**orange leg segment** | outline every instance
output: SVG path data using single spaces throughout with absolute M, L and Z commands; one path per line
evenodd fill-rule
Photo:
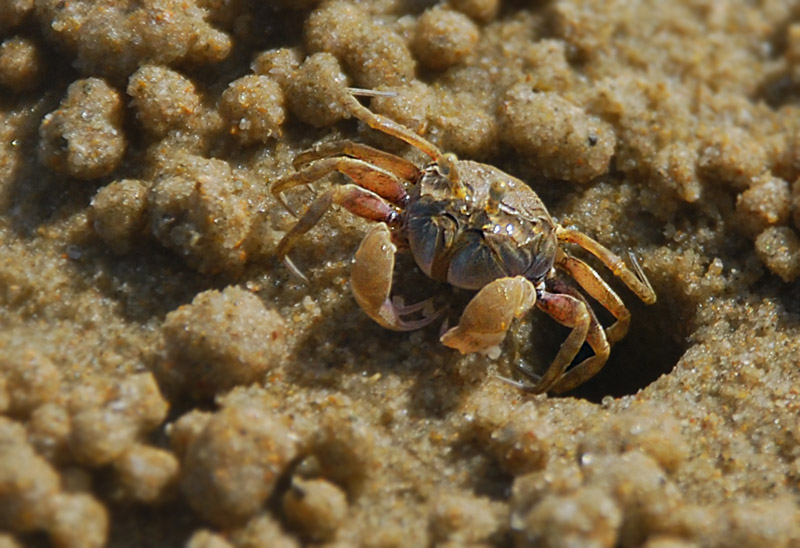
M 589 325 L 585 341 L 595 353 L 565 372 L 550 385 L 547 390 L 554 393 L 562 393 L 573 389 L 594 376 L 605 364 L 610 354 L 610 345 L 606 338 L 606 334 L 584 296 L 568 284 L 559 281 L 552 284 L 552 290 L 571 296 L 584 304 L 590 317 Z M 570 363 L 574 358 L 570 358 Z
M 332 204 L 341 205 L 355 215 L 375 221 L 390 223 L 395 219 L 397 213 L 389 204 L 378 195 L 355 184 L 348 184 L 333 187 L 316 198 L 298 221 L 283 237 L 278 245 L 276 254 L 294 274 L 307 282 L 307 278 L 302 273 L 293 263 L 288 256 L 289 251 L 302 236 L 316 225 Z
M 656 300 L 656 294 L 634 256 L 630 255 L 634 270 L 629 269 L 621 258 L 595 240 L 580 231 L 558 227 L 556 233 L 559 240 L 565 242 L 573 243 L 583 248 L 596 257 L 618 277 L 624 282 L 626 286 L 638 296 L 645 304 L 653 304 Z
M 399 206 L 407 200 L 407 194 L 402 181 L 395 174 L 358 159 L 346 157 L 324 158 L 313 162 L 301 170 L 275 182 L 270 189 L 272 193 L 290 212 L 291 210 L 281 197 L 281 192 L 297 186 L 310 184 L 334 171 L 340 172 L 348 176 L 355 181 L 357 185 Z
M 374 113 L 360 103 L 352 93 L 362 91 L 355 89 L 350 89 L 348 93 L 344 95 L 344 104 L 351 114 L 372 128 L 397 138 L 413 146 L 428 155 L 434 161 L 438 161 L 443 154 L 435 145 L 404 126 L 391 119 L 381 115 Z
M 372 165 L 394 174 L 400 178 L 411 183 L 416 182 L 420 171 L 413 163 L 393 154 L 363 144 L 348 140 L 322 143 L 298 155 L 293 162 L 294 167 L 298 170 L 319 159 L 341 156 L 353 158 L 367 162 Z
M 630 323 L 631 315 L 622 300 L 600 276 L 597 272 L 584 262 L 565 253 L 561 253 L 556 261 L 556 265 L 563 270 L 572 278 L 590 295 L 595 299 L 615 317 L 616 322 L 606 329 L 606 337 L 610 345 L 617 342 L 626 336 Z
M 535 393 L 546 392 L 559 379 L 577 354 L 586 339 L 591 321 L 591 316 L 585 304 L 577 298 L 563 294 L 540 291 L 536 306 L 561 324 L 572 329 L 566 340 L 562 344 L 556 356 L 543 376 L 539 378 L 533 386 L 524 386 L 525 389 Z

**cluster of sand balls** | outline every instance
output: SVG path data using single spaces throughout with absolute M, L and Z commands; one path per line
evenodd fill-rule
M 758 255 L 769 268 L 788 282 L 800 273 L 795 251 L 800 244 L 796 224 L 797 185 L 769 172 L 769 167 L 790 163 L 793 148 L 766 150 L 742 130 L 727 130 L 695 138 L 694 151 L 682 142 L 665 143 L 657 156 L 641 156 L 659 136 L 639 133 L 632 111 L 608 124 L 622 94 L 637 93 L 628 82 L 604 82 L 587 92 L 591 109 L 581 108 L 559 91 L 569 84 L 563 49 L 544 40 L 532 53 L 543 66 L 535 81 L 512 84 L 498 100 L 497 118 L 482 104 L 490 100 L 470 91 L 444 95 L 417 81 L 415 58 L 431 71 L 441 71 L 467 60 L 476 47 L 479 21 L 492 18 L 497 3 L 465 3 L 458 11 L 437 7 L 421 14 L 409 44 L 370 20 L 368 13 L 350 2 L 325 2 L 305 21 L 304 53 L 296 48 L 279 48 L 256 55 L 252 74 L 233 80 L 215 101 L 200 91 L 192 80 L 146 49 L 131 59 L 124 93 L 113 85 L 125 65 L 107 67 L 103 47 L 86 42 L 66 40 L 87 66 L 95 67 L 108 78 L 89 78 L 73 82 L 58 108 L 46 116 L 41 124 L 39 157 L 48 167 L 77 179 L 95 179 L 107 176 L 121 168 L 127 145 L 124 124 L 124 105 L 129 101 L 135 121 L 154 143 L 152 153 L 170 155 L 178 149 L 201 157 L 188 157 L 178 167 L 155 161 L 148 180 L 120 180 L 101 190 L 96 200 L 97 232 L 115 251 L 126 252 L 132 239 L 147 231 L 203 273 L 240 272 L 249 250 L 252 184 L 226 166 L 203 158 L 219 135 L 228 135 L 244 146 L 268 144 L 280 136 L 288 115 L 316 127 L 327 127 L 348 116 L 338 99 L 345 85 L 391 89 L 396 95 L 373 102 L 376 109 L 419 131 L 430 127 L 431 136 L 448 149 L 480 158 L 504 141 L 533 162 L 545 177 L 588 183 L 607 172 L 614 153 L 618 167 L 628 171 L 626 155 L 631 154 L 631 171 L 648 170 L 689 203 L 698 199 L 707 180 L 725 181 L 738 191 L 736 210 L 741 215 L 743 234 L 753 239 Z M 21 38 L 5 42 L 0 53 L 0 74 L 7 73 L 7 88 L 26 89 L 38 63 L 23 61 L 38 55 Z M 58 13 L 59 29 L 74 25 L 100 25 L 103 20 L 76 13 Z M 670 124 L 659 109 L 645 116 Z M 185 212 L 189 213 L 180 230 L 170 224 Z M 632 147 L 629 152 L 616 147 L 621 135 Z M 216 219 L 227 224 L 221 229 L 200 219 Z M 219 36 L 210 34 L 199 42 L 217 43 Z M 121 224 L 104 222 L 107 216 L 125 219 Z M 670 100 L 661 90 L 650 101 Z M 202 50 L 214 58 L 224 50 Z M 150 60 L 137 68 L 133 61 L 143 58 Z M 215 173 L 204 181 L 199 172 Z M 674 118 L 685 122 L 685 112 Z M 196 55 L 188 48 L 182 55 Z
M 341 300 L 306 297 L 293 317 L 264 296 L 293 291 L 275 269 L 274 249 L 289 220 L 267 190 L 269 180 L 286 174 L 298 150 L 328 136 L 360 130 L 359 138 L 401 154 L 414 154 L 352 122 L 341 98 L 349 85 L 386 91 L 368 105 L 462 157 L 474 159 L 518 158 L 520 166 L 555 187 L 567 181 L 593 208 L 580 225 L 613 240 L 607 229 L 624 226 L 626 213 L 646 209 L 668 244 L 647 260 L 664 267 L 653 276 L 665 288 L 694 260 L 682 298 L 713 301 L 725 284 L 722 262 L 675 251 L 688 237 L 668 222 L 681 209 L 715 218 L 755 251 L 755 260 L 786 283 L 800 278 L 800 124 L 743 95 L 716 93 L 701 87 L 690 97 L 683 86 L 619 70 L 599 76 L 593 64 L 617 30 L 605 4 L 590 18 L 577 2 L 551 2 L 533 17 L 510 1 L 516 20 L 499 20 L 500 0 L 449 0 L 394 18 L 399 1 L 275 0 L 255 15 L 242 9 L 246 2 L 153 0 L 149 2 L 14 0 L 0 5 L 0 90 L 24 105 L 23 140 L 2 135 L 0 170 L 3 198 L 26 153 L 35 169 L 87 195 L 70 239 L 93 242 L 113 259 L 132 261 L 156 248 L 208 285 L 151 321 L 157 347 L 132 375 L 90 374 L 26 344 L 0 346 L 0 527 L 0 545 L 41 532 L 58 546 L 101 546 L 109 539 L 111 504 L 151 506 L 182 500 L 203 523 L 187 542 L 192 548 L 362 541 L 367 531 L 378 545 L 479 545 L 511 540 L 518 545 L 687 546 L 725 539 L 732 545 L 790 545 L 798 539 L 796 502 L 783 498 L 717 505 L 693 503 L 679 489 L 680 469 L 692 469 L 693 445 L 670 410 L 656 405 L 635 414 L 625 406 L 648 405 L 631 398 L 612 410 L 578 402 L 566 426 L 545 400 L 510 398 L 492 384 L 446 387 L 464 399 L 447 407 L 419 385 L 413 397 L 437 410 L 423 419 L 395 410 L 410 397 L 402 376 L 384 375 L 386 398 L 375 406 L 369 377 L 349 374 L 350 362 L 307 383 L 318 391 L 309 397 L 285 376 L 312 377 L 324 367 L 295 360 L 304 334 L 339 321 L 329 314 Z M 779 430 L 796 412 L 793 392 L 764 373 L 775 359 L 760 346 L 786 347 L 790 343 L 776 335 L 752 335 L 737 317 L 695 336 L 723 343 L 698 343 L 685 359 L 697 371 L 719 366 L 719 348 L 753 348 L 719 396 L 728 408 L 773 381 L 785 398 L 780 409 L 763 407 L 781 441 L 795 472 L 767 465 L 757 472 L 774 485 L 797 479 L 797 429 Z M 472 480 L 448 481 L 471 468 L 450 454 L 478 449 L 473 457 L 506 479 L 506 501 L 475 493 Z M 800 26 L 789 22 L 780 59 L 787 71 L 779 81 L 796 86 L 800 79 Z M 27 98 L 50 83 L 52 49 L 70 60 L 73 79 L 29 103 Z M 293 20 L 294 41 L 265 45 L 259 21 L 278 25 Z M 417 529 L 382 528 L 383 511 L 403 513 Z M 759 334 L 781 319 L 764 298 Z M 209 410 L 183 409 L 167 422 L 171 402 L 207 403 Z M 728 312 L 718 298 L 696 321 Z M 761 420 L 743 411 L 742 431 Z M 706 412 L 709 430 L 723 421 Z M 345 295 L 337 281 L 326 294 Z M 362 401 L 341 394 L 361 390 Z M 441 429 L 421 433 L 425 421 Z M 620 192 L 607 190 L 625 179 Z
M 231 533 L 225 537 L 205 529 L 197 531 L 189 542 L 193 546 L 206 546 L 212 540 L 222 546 L 240 546 L 248 537 L 253 542 L 268 542 L 274 545 L 297 546 L 297 541 L 283 531 L 274 517 L 264 511 L 264 504 L 274 493 L 277 482 L 289 479 L 289 485 L 278 502 L 285 526 L 305 540 L 319 542 L 332 540 L 344 521 L 351 501 L 357 498 L 371 452 L 368 435 L 360 428 L 349 425 L 346 416 L 331 412 L 317 423 L 308 413 L 309 409 L 297 409 L 294 422 L 286 415 L 269 411 L 276 404 L 266 392 L 253 388 L 232 390 L 222 401 L 222 409 L 214 413 L 192 411 L 182 416 L 168 428 L 172 447 L 181 459 L 183 469 L 181 488 L 194 509 L 210 523 Z
M 134 375 L 120 381 L 81 385 L 68 390 L 59 371 L 49 359 L 30 347 L 5 348 L 0 363 L 0 409 L 9 416 L 0 419 L 0 436 L 4 449 L 0 454 L 0 520 L 4 529 L 21 533 L 36 530 L 46 530 L 54 544 L 64 546 L 100 546 L 105 542 L 109 519 L 105 507 L 90 492 L 90 476 L 75 466 L 91 469 L 109 467 L 113 470 L 115 498 L 150 504 L 171 497 L 177 482 L 178 463 L 172 453 L 145 443 L 144 436 L 162 424 L 169 407 L 150 373 Z

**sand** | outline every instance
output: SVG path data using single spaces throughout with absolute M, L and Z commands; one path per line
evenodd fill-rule
M 594 0 L 529 3 L 493 0 L 180 1 L 11 0 L 0 9 L 0 546 L 475 546 L 800 547 L 800 145 L 800 31 L 797 9 L 782 1 L 605 2 Z M 440 344 L 438 324 L 405 334 L 385 330 L 360 310 L 347 286 L 353 255 L 371 224 L 336 207 L 293 248 L 290 258 L 310 281 L 304 283 L 276 258 L 276 246 L 295 220 L 268 191 L 271 183 L 294 171 L 293 159 L 314 145 L 348 138 L 424 164 L 424 155 L 351 119 L 339 99 L 346 85 L 394 92 L 363 102 L 465 159 L 489 163 L 529 183 L 561 225 L 577 227 L 621 255 L 635 254 L 656 290 L 658 303 L 646 307 L 602 266 L 592 263 L 632 310 L 632 328 L 598 376 L 565 396 L 531 395 L 497 379 L 522 365 L 543 372 L 567 333 L 539 311 L 514 323 L 498 357 L 462 355 Z M 409 302 L 433 296 L 450 305 L 450 326 L 471 294 L 426 279 L 406 253 L 398 258 L 394 289 Z M 314 198 L 309 190 L 286 191 L 289 207 L 301 212 Z M 314 185 L 317 193 L 345 179 L 335 173 Z

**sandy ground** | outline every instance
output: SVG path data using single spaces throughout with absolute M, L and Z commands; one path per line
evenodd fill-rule
M 796 280 L 800 274 L 800 6 L 784 0 L 584 1 L 415 0 L 335 1 L 10 0 L 0 6 L 0 546 L 501 546 L 800 547 L 800 297 Z M 352 256 L 371 224 L 336 207 L 296 245 L 290 257 L 311 281 L 304 285 L 276 257 L 276 245 L 295 221 L 268 191 L 270 183 L 293 172 L 292 159 L 316 144 L 352 138 L 424 165 L 424 154 L 352 120 L 339 99 L 346 85 L 395 92 L 364 103 L 464 158 L 489 163 L 529 183 L 561 224 L 578 228 L 619 254 L 638 257 L 659 298 L 647 307 L 596 262 L 591 263 L 619 292 L 633 314 L 631 330 L 598 376 L 565 396 L 529 395 L 495 377 L 514 374 L 518 364 L 543 372 L 567 333 L 540 311 L 514 323 L 498 357 L 460 354 L 440 344 L 437 325 L 408 333 L 391 333 L 362 313 L 348 288 Z M 450 326 L 472 294 L 427 279 L 406 253 L 398 258 L 394 289 L 409 302 L 434 296 L 449 305 Z M 315 194 L 301 188 L 285 192 L 291 207 L 302 211 Z M 345 180 L 335 173 L 314 185 L 318 193 Z

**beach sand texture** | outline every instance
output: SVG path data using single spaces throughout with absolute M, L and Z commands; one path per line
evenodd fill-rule
M 800 4 L 783 0 L 691 0 L 684 1 L 314 0 L 5 0 L 0 12 L 0 546 L 374 547 L 445 546 L 800 547 Z M 303 284 L 275 257 L 277 242 L 296 220 L 269 193 L 269 184 L 294 171 L 292 159 L 317 143 L 352 138 L 422 164 L 425 155 L 352 119 L 337 99 L 347 86 L 395 92 L 363 103 L 465 159 L 489 163 L 529 183 L 562 225 L 577 227 L 617 253 L 636 255 L 659 297 L 647 307 L 600 265 L 592 263 L 630 306 L 631 330 L 598 376 L 566 396 L 529 395 L 497 379 L 521 364 L 543 372 L 567 333 L 540 311 L 514 323 L 498 357 L 460 354 L 439 344 L 439 324 L 405 334 L 387 331 L 362 313 L 348 287 L 352 257 L 370 223 L 336 207 L 292 249 L 291 258 L 311 281 Z M 400 254 L 393 289 L 410 303 L 433 296 L 448 304 L 452 326 L 471 294 L 425 279 L 407 254 Z M 285 193 L 291 207 L 301 212 L 315 193 L 300 187 Z M 317 193 L 346 179 L 336 173 L 314 185 Z

